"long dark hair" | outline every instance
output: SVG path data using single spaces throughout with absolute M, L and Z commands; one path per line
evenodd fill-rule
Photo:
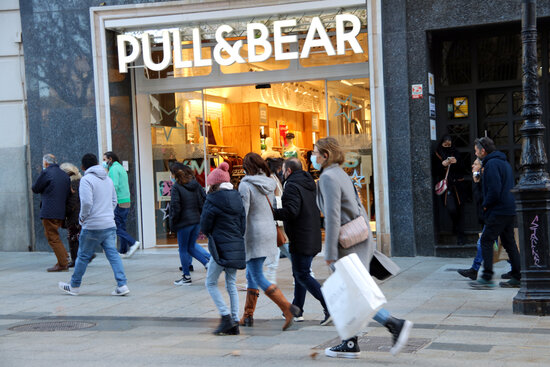
M 175 162 L 170 165 L 170 170 L 175 179 L 178 184 L 183 185 L 188 183 L 194 179 L 194 175 L 193 170 L 189 167 L 179 162 Z
M 247 175 L 257 175 L 263 173 L 267 176 L 271 176 L 271 172 L 265 160 L 262 159 L 260 155 L 256 153 L 251 152 L 246 154 L 243 160 L 243 168 L 246 172 Z
M 119 158 L 114 152 L 110 151 L 106 152 L 105 151 L 104 156 L 105 156 L 109 159 L 110 159 L 114 162 L 119 162 L 117 163 L 122 164 Z

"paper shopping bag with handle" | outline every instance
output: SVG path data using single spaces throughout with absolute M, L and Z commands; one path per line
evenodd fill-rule
M 365 328 L 371 318 L 384 303 L 386 303 L 386 298 L 372 277 L 368 272 L 356 254 L 354 253 L 339 260 L 335 263 L 335 271 L 324 283 L 322 287 L 322 292 L 329 312 L 333 319 L 334 324 L 341 339 L 348 339 L 356 335 Z

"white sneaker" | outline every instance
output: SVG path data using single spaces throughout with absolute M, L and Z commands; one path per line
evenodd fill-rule
M 111 293 L 111 295 L 116 296 L 124 296 L 128 294 L 130 292 L 128 286 L 126 285 L 122 285 L 124 286 L 118 287 Z
M 139 247 L 140 246 L 140 242 L 138 241 L 136 241 L 128 250 L 123 256 L 123 258 L 130 258 L 136 251 Z
M 61 282 L 59 282 L 58 285 L 59 289 L 60 289 L 66 293 L 76 296 L 79 294 L 79 287 L 71 287 L 69 283 Z
M 185 285 L 191 285 L 191 283 L 192 281 L 190 276 L 184 275 L 183 274 L 182 278 L 175 281 L 174 280 L 174 285 L 178 286 Z

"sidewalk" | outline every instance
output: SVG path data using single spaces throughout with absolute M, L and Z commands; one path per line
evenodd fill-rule
M 173 281 L 177 279 L 179 262 L 176 249 L 138 251 L 131 259 L 123 260 L 131 292 L 126 298 L 109 296 L 116 285 L 105 255 L 101 254 L 90 264 L 84 277 L 80 296 L 64 295 L 57 287 L 58 281 L 68 281 L 72 272 L 47 273 L 46 268 L 54 264 L 56 258 L 50 253 L 0 253 L 0 366 L 214 366 L 317 366 L 321 365 L 418 366 L 548 366 L 550 362 L 550 318 L 514 315 L 512 311 L 512 300 L 518 289 L 470 290 L 466 281 L 453 270 L 469 266 L 471 259 L 426 258 L 393 258 L 403 270 L 399 275 L 382 283 L 381 287 L 388 300 L 387 308 L 396 316 L 409 319 L 415 323 L 408 346 L 399 356 L 394 357 L 388 352 L 391 345 L 390 334 L 378 324 L 371 323 L 360 340 L 362 355 L 360 360 L 343 360 L 324 357 L 323 348 L 339 342 L 333 326 L 321 327 L 322 310 L 317 301 L 308 295 L 305 306 L 305 322 L 295 324 L 286 332 L 281 332 L 282 320 L 280 310 L 262 294 L 259 299 L 253 328 L 241 328 L 241 335 L 220 337 L 210 334 L 218 322 L 219 316 L 204 286 L 205 269 L 195 261 L 192 286 L 174 286 Z M 9 328 L 30 324 L 66 321 L 66 327 L 87 327 L 71 331 L 16 331 Z M 281 259 L 278 272 L 278 284 L 290 301 L 293 290 L 289 260 Z M 320 282 L 328 277 L 329 273 L 322 256 L 314 259 L 313 271 Z M 494 267 L 497 275 L 507 271 L 507 263 L 501 262 Z M 237 283 L 245 283 L 244 271 L 239 271 Z M 242 310 L 245 293 L 239 292 Z

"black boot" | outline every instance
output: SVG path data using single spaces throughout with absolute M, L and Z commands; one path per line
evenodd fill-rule
M 413 323 L 407 320 L 398 319 L 391 316 L 386 322 L 384 326 L 389 330 L 392 335 L 393 339 L 393 347 L 389 350 L 393 355 L 397 355 L 406 344 L 408 340 L 409 336 Z
M 336 346 L 329 348 L 325 348 L 325 355 L 330 357 L 345 358 L 360 358 L 360 350 L 357 341 L 357 335 L 355 337 L 342 341 L 342 343 Z
M 469 278 L 473 280 L 476 280 L 477 278 L 478 271 L 473 269 L 474 268 L 470 268 L 468 269 L 458 269 L 457 272 L 464 277 Z
M 233 320 L 231 316 L 232 315 L 225 315 L 221 317 L 220 323 L 218 327 L 213 333 L 213 334 L 218 335 L 238 335 L 238 323 Z M 237 334 L 235 334 L 235 328 L 236 326 L 236 330 Z

